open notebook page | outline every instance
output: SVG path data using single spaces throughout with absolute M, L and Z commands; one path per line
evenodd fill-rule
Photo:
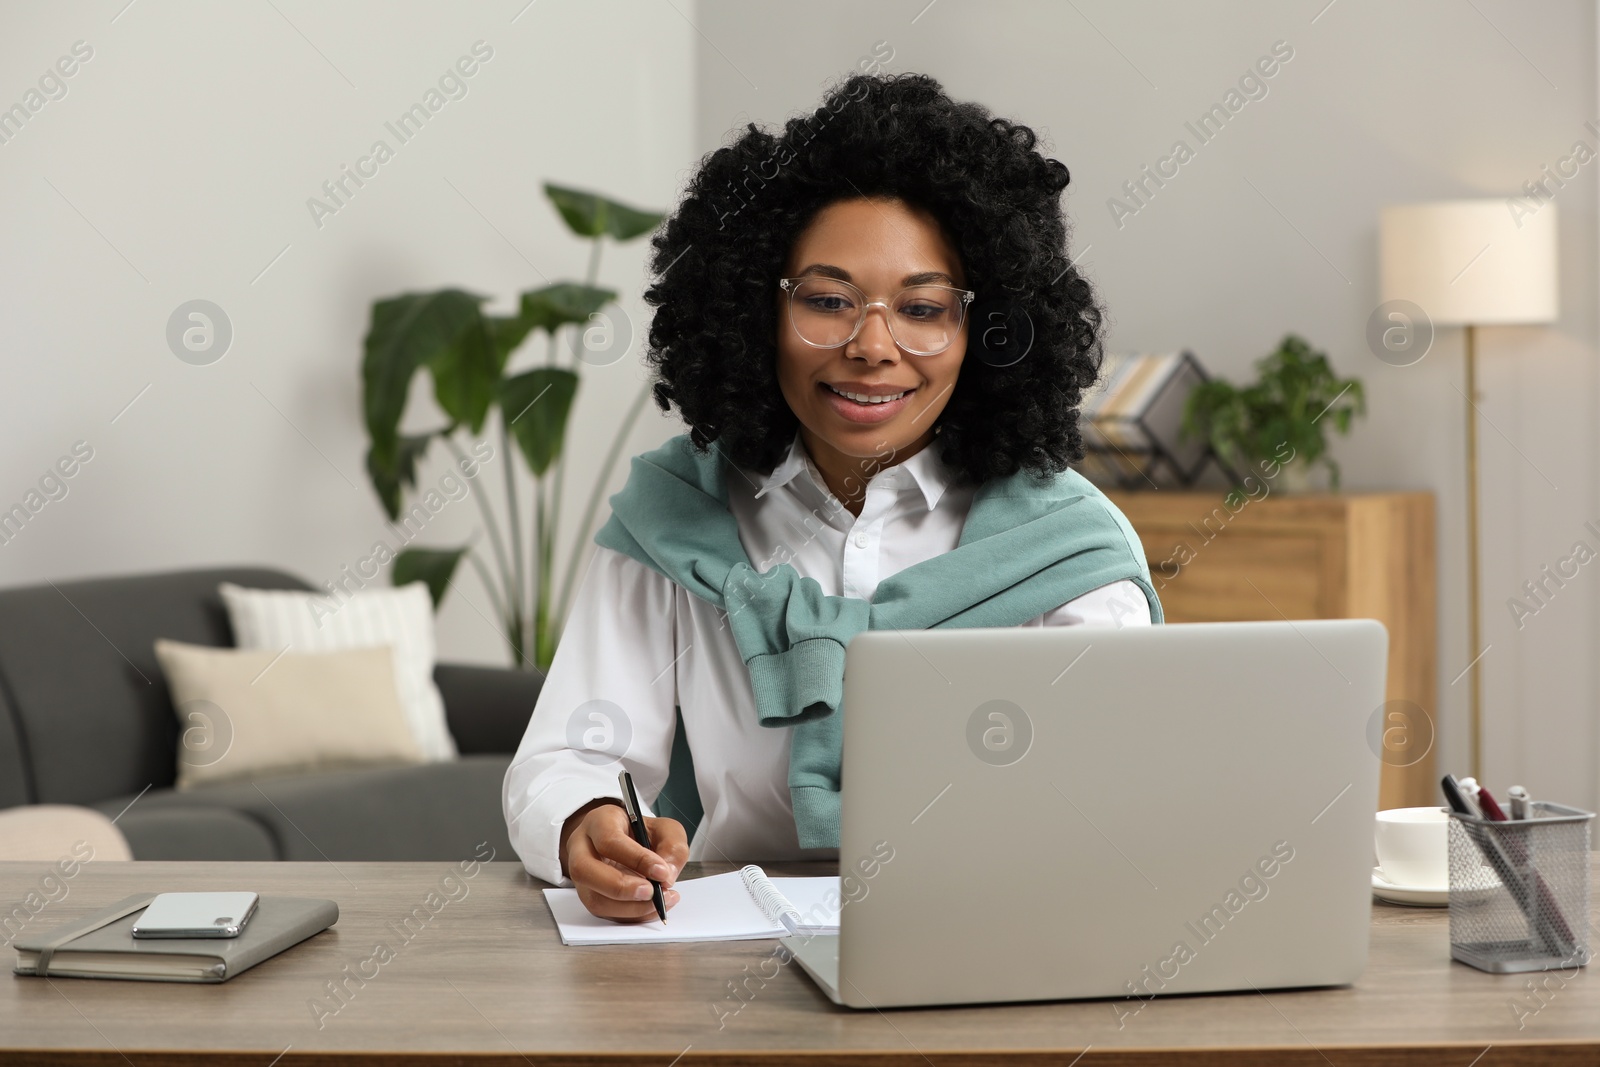
M 681 881 L 672 886 L 680 893 L 680 902 L 669 911 L 666 924 L 657 919 L 633 924 L 616 923 L 593 915 L 582 904 L 574 888 L 552 888 L 543 891 L 565 945 L 656 943 L 777 938 L 788 933 L 781 923 L 767 918 L 756 902 L 739 871 Z M 839 899 L 840 880 L 836 877 L 774 878 L 770 880 L 805 919 L 805 929 L 837 931 L 838 907 L 827 908 L 826 898 Z

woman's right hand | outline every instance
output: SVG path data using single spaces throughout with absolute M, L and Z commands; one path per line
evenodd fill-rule
M 665 906 L 670 909 L 680 900 L 677 891 L 668 889 L 688 859 L 687 835 L 681 823 L 669 818 L 645 818 L 653 848 L 647 849 L 637 843 L 630 834 L 626 815 L 619 802 L 602 800 L 591 803 L 569 817 L 563 827 L 560 852 L 562 871 L 572 880 L 585 907 L 594 915 L 621 922 L 636 922 L 658 918 L 652 900 L 651 878 L 662 883 Z

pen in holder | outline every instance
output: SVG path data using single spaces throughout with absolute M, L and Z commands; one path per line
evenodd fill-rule
M 1558 804 L 1538 801 L 1528 803 L 1528 818 L 1498 821 L 1452 812 L 1449 831 L 1449 921 L 1452 958 L 1487 972 L 1508 973 L 1587 965 L 1589 959 L 1590 835 L 1594 813 Z

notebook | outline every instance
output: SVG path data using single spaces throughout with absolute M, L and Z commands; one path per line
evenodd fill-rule
M 155 894 L 136 894 L 79 920 L 14 939 L 12 945 L 17 951 L 15 974 L 215 983 L 224 981 L 324 930 L 338 921 L 338 906 L 332 899 L 260 896 L 256 912 L 237 938 L 134 939 L 131 928 Z
M 750 865 L 739 871 L 677 882 L 672 887 L 680 893 L 679 903 L 668 911 L 667 922 L 618 923 L 589 913 L 573 888 L 549 888 L 543 892 L 565 945 L 587 945 L 686 942 L 774 938 L 797 932 L 838 932 L 841 884 L 839 877 L 768 877 L 758 866 Z

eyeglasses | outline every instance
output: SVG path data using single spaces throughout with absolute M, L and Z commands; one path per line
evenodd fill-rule
M 830 277 L 808 276 L 780 279 L 778 285 L 789 294 L 790 320 L 798 337 L 809 346 L 832 349 L 850 343 L 860 334 L 869 306 L 883 307 L 890 333 L 896 345 L 914 355 L 933 356 L 945 350 L 955 341 L 963 326 L 968 304 L 975 298 L 975 292 L 944 285 L 915 285 L 898 291 L 889 301 L 867 301 L 863 292 L 851 283 Z

